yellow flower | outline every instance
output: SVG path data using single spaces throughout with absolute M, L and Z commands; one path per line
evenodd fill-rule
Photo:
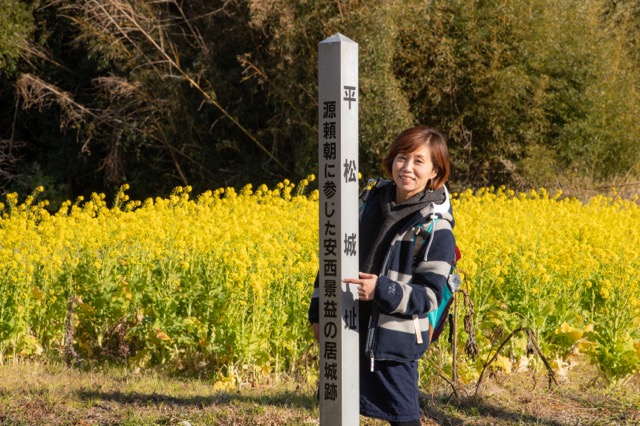
M 190 200 L 191 187 L 177 188 L 169 196 L 127 201 L 128 184 L 119 188 L 117 205 L 107 205 L 105 194 L 93 194 L 86 200 L 65 201 L 56 214 L 46 213 L 46 200 L 35 204 L 34 196 L 20 203 L 18 194 L 7 194 L 0 208 L 0 289 L 15 305 L 3 307 L 20 328 L 0 342 L 8 352 L 21 353 L 15 342 L 37 329 L 39 342 L 59 342 L 63 338 L 68 290 L 72 289 L 91 307 L 93 298 L 101 299 L 100 319 L 96 309 L 77 310 L 78 326 L 109 330 L 123 320 L 141 327 L 131 327 L 132 338 L 174 349 L 169 358 L 211 350 L 216 345 L 228 345 L 226 365 L 213 368 L 247 364 L 246 360 L 273 359 L 287 353 L 301 354 L 307 348 L 301 333 L 307 333 L 306 309 L 318 267 L 319 191 L 303 192 L 316 177 L 311 174 L 297 186 L 287 179 L 272 187 L 247 185 L 237 192 L 232 188 L 211 189 Z M 640 292 L 638 254 L 640 250 L 640 211 L 637 201 L 599 197 L 585 202 L 548 194 L 546 190 L 519 193 L 504 187 L 467 190 L 452 195 L 456 241 L 463 254 L 457 269 L 463 276 L 463 287 L 478 309 L 474 312 L 480 330 L 494 330 L 498 316 L 537 325 L 540 335 L 553 335 L 565 322 L 580 330 L 610 330 L 614 320 L 624 319 L 630 329 L 640 329 Z M 489 351 L 491 337 L 478 332 L 477 339 L 482 351 Z M 595 226 L 593 218 L 611 218 L 611 226 Z M 151 352 L 140 351 L 139 363 L 152 361 Z M 170 323 L 163 323 L 157 312 L 164 312 Z M 295 365 L 299 360 L 286 360 L 287 365 Z M 92 348 L 99 342 L 83 342 Z M 274 342 L 271 348 L 263 342 Z

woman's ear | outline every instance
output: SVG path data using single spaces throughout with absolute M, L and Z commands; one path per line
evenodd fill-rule
M 433 190 L 432 185 L 432 179 L 428 179 L 426 183 L 424 191 L 427 192 L 427 191 L 431 191 Z

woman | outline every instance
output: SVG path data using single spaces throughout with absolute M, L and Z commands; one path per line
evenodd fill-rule
M 344 282 L 357 286 L 359 298 L 360 325 L 360 411 L 362 415 L 389 421 L 391 425 L 420 426 L 420 410 L 418 398 L 418 360 L 429 346 L 431 331 L 426 313 L 437 309 L 455 257 L 455 240 L 452 232 L 453 222 L 448 193 L 444 185 L 448 178 L 450 170 L 448 151 L 445 139 L 438 131 L 424 126 L 418 126 L 404 131 L 395 139 L 383 161 L 384 171 L 392 177 L 392 181 L 380 181 L 369 191 L 363 195 L 364 203 L 361 209 L 359 251 L 360 277 L 346 278 Z M 309 320 L 318 339 L 319 305 L 316 290 L 309 309 Z

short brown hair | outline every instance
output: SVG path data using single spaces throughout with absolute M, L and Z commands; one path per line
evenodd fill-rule
M 431 156 L 431 161 L 436 172 L 436 176 L 427 185 L 427 189 L 435 190 L 440 188 L 445 184 L 449 177 L 450 172 L 449 153 L 445 138 L 440 132 L 432 128 L 425 126 L 417 126 L 405 130 L 397 136 L 389 148 L 387 153 L 382 162 L 383 170 L 390 176 L 392 176 L 392 165 L 395 158 L 399 153 L 410 153 L 418 149 L 421 144 L 425 144 L 429 149 Z

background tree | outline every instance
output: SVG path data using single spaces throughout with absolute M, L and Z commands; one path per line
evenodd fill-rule
M 406 8 L 406 30 L 401 35 L 397 58 L 397 74 L 403 76 L 404 88 L 418 121 L 431 122 L 448 132 L 453 140 L 454 161 L 457 178 L 467 185 L 507 183 L 512 186 L 558 185 L 573 174 L 585 174 L 593 179 L 611 179 L 622 171 L 638 172 L 638 139 L 640 132 L 635 118 L 638 110 L 638 76 L 627 53 L 624 37 L 629 31 L 603 20 L 602 2 L 507 1 L 499 3 L 436 0 Z
M 24 146 L 24 141 L 16 137 L 14 124 L 17 111 L 14 101 L 14 94 L 12 83 L 19 71 L 20 56 L 21 48 L 34 28 L 34 24 L 30 9 L 26 4 L 13 0 L 5 0 L 3 4 L 3 11 L 0 15 L 0 104 L 4 113 L 0 116 L 0 189 L 9 185 L 23 183 L 22 156 L 21 150 Z
M 350 1 L 220 0 L 207 1 L 73 0 L 6 0 L 9 12 L 0 19 L 0 103 L 8 113 L 0 117 L 1 190 L 27 192 L 42 182 L 62 199 L 95 191 L 113 193 L 120 184 L 130 181 L 134 198 L 166 193 L 177 185 L 193 185 L 196 191 L 221 186 L 295 179 L 315 171 L 317 160 L 317 44 L 338 31 L 351 38 L 360 46 L 360 166 L 364 178 L 380 175 L 379 159 L 396 133 L 414 123 L 425 123 L 443 130 L 450 138 L 454 164 L 453 185 L 459 187 L 503 184 L 522 189 L 533 186 L 561 187 L 586 182 L 633 182 L 640 174 L 638 41 L 640 37 L 640 7 L 611 0 L 554 1 L 550 0 L 506 0 L 498 3 L 475 0 Z

